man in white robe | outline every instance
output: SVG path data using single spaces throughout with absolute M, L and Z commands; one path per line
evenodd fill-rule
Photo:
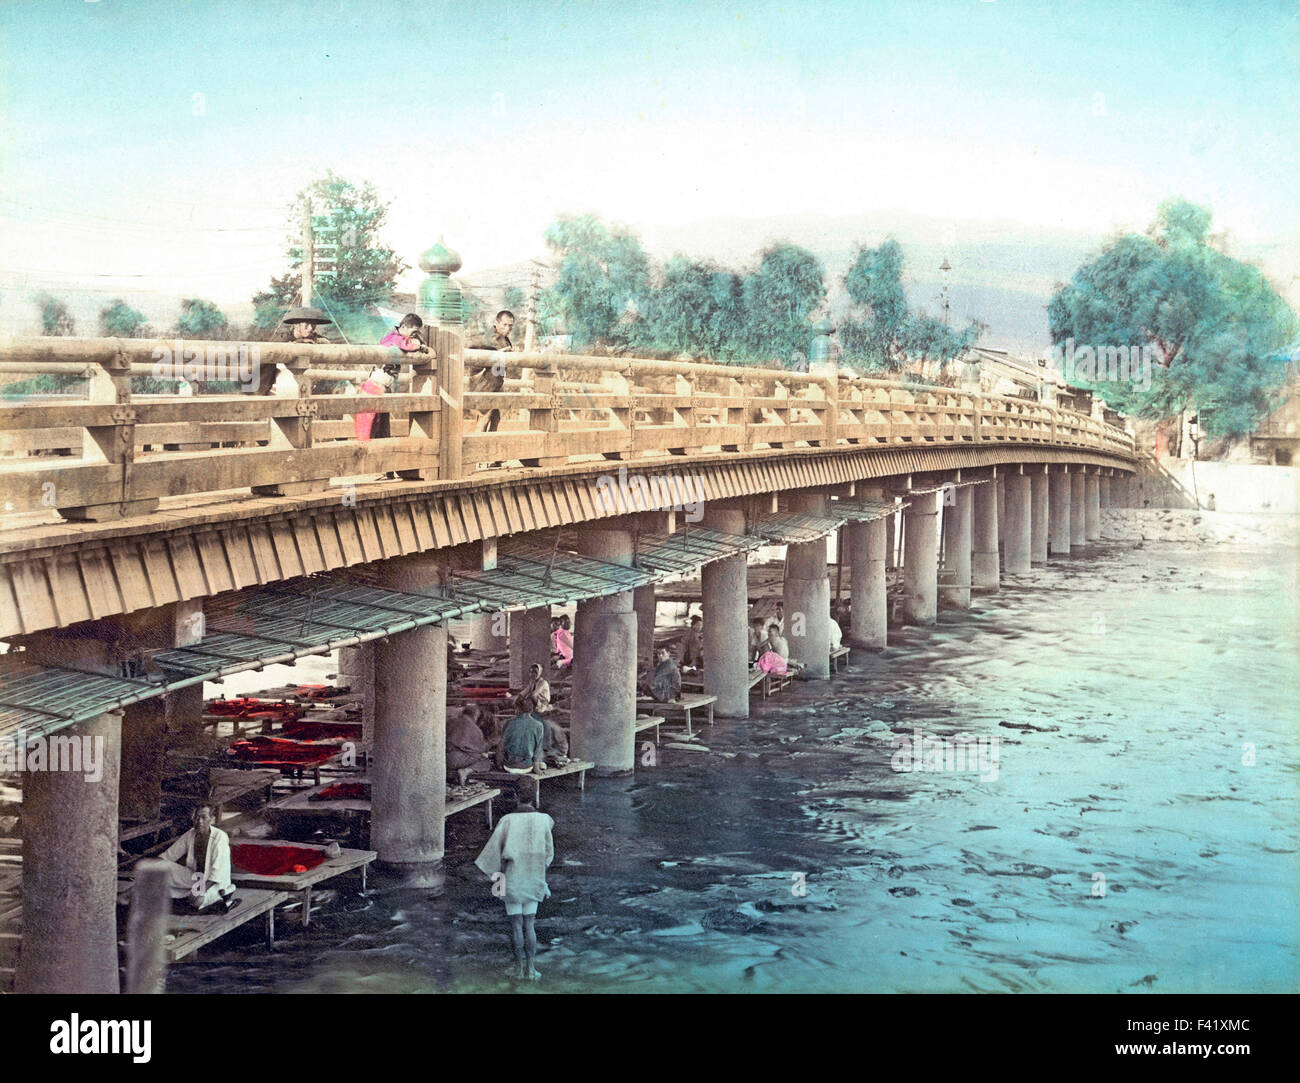
M 171 863 L 171 894 L 173 899 L 188 899 L 195 910 L 201 910 L 219 902 L 227 912 L 236 905 L 235 888 L 231 878 L 231 853 L 228 833 L 215 826 L 213 807 L 202 803 L 194 811 L 194 827 L 178 838 L 160 855 L 161 859 Z

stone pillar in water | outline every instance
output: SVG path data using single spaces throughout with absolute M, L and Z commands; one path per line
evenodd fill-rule
M 1072 531 L 1071 526 L 1072 500 L 1072 488 L 1070 475 L 1061 471 L 1054 471 L 1049 475 L 1050 485 L 1050 515 L 1049 550 L 1052 555 L 1069 555 L 1071 548 Z
M 635 751 L 637 619 L 633 606 L 633 591 L 629 590 L 579 603 L 575 620 L 571 713 L 571 756 L 595 763 L 594 775 L 626 774 L 634 769 Z M 581 554 L 611 563 L 630 566 L 633 558 L 633 539 L 630 531 L 586 525 L 579 527 L 579 546 Z
M 945 605 L 960 609 L 970 609 L 973 494 L 970 486 L 961 486 L 952 491 L 953 504 L 943 508 L 944 531 L 944 559 L 945 585 L 938 591 Z
M 1086 475 L 1085 501 L 1085 524 L 1086 540 L 1093 541 L 1100 537 L 1101 529 L 1100 504 L 1100 486 L 1101 478 L 1095 474 Z
M 851 612 L 847 639 L 850 644 L 873 649 L 883 649 L 887 644 L 887 603 L 885 574 L 887 519 L 882 518 L 869 522 L 848 524 L 845 529 L 846 541 L 850 556 L 850 590 Z M 863 494 L 868 500 L 883 500 L 882 489 L 868 487 Z
M 935 492 L 910 496 L 911 502 L 904 512 L 904 586 L 903 609 L 905 619 L 910 623 L 925 625 L 935 624 L 937 617 L 937 570 L 938 524 L 941 493 Z
M 1070 475 L 1070 543 L 1072 548 L 1083 548 L 1087 543 L 1086 525 L 1086 484 L 1085 477 L 1080 468 L 1072 468 Z
M 1049 483 L 1048 475 L 1039 468 L 1029 476 L 1030 484 L 1031 510 L 1031 563 L 1045 563 L 1048 558 L 1048 543 L 1050 518 Z
M 1030 476 L 1021 474 L 1008 474 L 1006 481 L 1006 501 L 1007 505 L 1006 534 L 1004 541 L 1004 554 L 1007 574 L 1025 574 L 1030 570 L 1032 541 L 1032 497 Z
M 804 664 L 803 676 L 812 679 L 829 679 L 830 622 L 830 588 L 826 555 L 827 539 L 821 538 L 811 542 L 787 545 L 783 597 L 784 615 L 784 637 L 789 645 L 791 658 Z M 792 494 L 789 505 L 795 513 L 813 516 L 826 515 L 827 496 L 817 493 L 806 492 Z
M 748 617 L 747 557 L 744 552 L 705 565 L 702 570 L 704 681 L 704 693 L 718 697 L 714 710 L 717 715 L 730 718 L 745 718 L 749 717 Z M 744 512 L 740 510 L 709 510 L 703 523 L 706 528 L 729 534 L 743 535 L 745 530 Z
M 1002 508 L 1000 499 L 1003 479 L 1000 475 L 996 481 L 973 486 L 973 549 L 971 561 L 971 585 L 974 590 L 998 590 L 1000 585 L 999 550 L 1002 544 L 1001 534 L 1005 513 Z

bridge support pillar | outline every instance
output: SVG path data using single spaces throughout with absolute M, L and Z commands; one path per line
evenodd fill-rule
M 1006 491 L 1005 486 L 1006 476 L 999 471 L 991 484 L 996 488 L 996 508 L 997 528 L 999 532 L 997 540 L 998 544 L 997 548 L 1001 550 L 1003 543 L 1001 535 L 1006 519 Z M 978 503 L 978 490 L 986 487 L 978 485 L 975 498 Z
M 352 647 L 339 648 L 337 681 L 340 687 L 350 687 L 352 693 L 359 695 L 360 699 L 363 743 L 372 748 L 375 729 L 374 642 L 369 642 Z
M 529 667 L 534 663 L 540 664 L 544 675 L 549 675 L 551 668 L 551 614 L 549 606 L 541 606 L 511 613 L 508 620 L 509 636 L 509 685 L 512 690 L 521 689 L 526 679 Z
M 749 718 L 748 638 L 747 634 L 748 608 L 747 563 L 746 554 L 741 553 L 705 565 L 702 570 L 704 681 L 704 693 L 717 696 L 716 715 L 729 718 Z M 706 528 L 742 536 L 745 531 L 745 518 L 742 510 L 710 510 L 703 521 Z
M 1009 474 L 1006 480 L 1006 490 L 1007 514 L 1004 546 L 1005 566 L 1007 574 L 1016 575 L 1028 573 L 1031 566 L 1032 534 L 1032 495 L 1031 477 L 1021 474 Z
M 14 987 L 17 993 L 94 994 L 119 992 L 116 899 L 121 734 L 122 712 L 110 712 L 65 728 L 29 748 L 22 786 L 22 939 Z M 35 662 L 72 665 L 85 670 L 118 674 L 118 664 L 105 641 L 52 634 L 29 641 L 26 657 Z M 38 748 L 44 749 L 39 761 L 32 758 Z
M 953 490 L 953 503 L 944 509 L 944 584 L 938 593 L 946 606 L 961 609 L 970 609 L 973 495 L 971 486 L 963 485 Z
M 82 750 L 94 748 L 97 780 L 83 771 L 55 770 L 48 758 L 44 769 L 24 773 L 22 808 L 23 907 L 22 946 L 14 981 L 17 993 L 98 994 L 119 992 L 116 909 L 119 762 L 122 714 L 111 712 L 66 728 L 44 742 L 51 756 L 57 741 L 77 740 Z
M 827 544 L 824 537 L 815 541 L 787 545 L 783 596 L 784 614 L 784 635 L 789 645 L 791 658 L 803 664 L 802 676 L 809 679 L 830 679 L 830 588 L 826 556 Z M 797 513 L 815 516 L 826 514 L 827 497 L 817 493 L 796 493 L 791 496 L 790 507 Z
M 634 769 L 635 751 L 637 619 L 633 606 L 633 590 L 578 603 L 574 634 L 574 652 L 571 715 L 571 755 L 577 759 L 593 761 L 596 775 L 626 774 Z M 633 558 L 633 539 L 629 531 L 584 526 L 578 535 L 581 554 L 609 562 L 630 566 Z
M 167 706 L 164 695 L 127 705 L 124 710 L 121 735 L 121 784 L 119 794 L 119 815 L 122 819 L 142 822 L 157 820 L 160 814 L 167 725 Z
M 1086 518 L 1086 482 L 1084 473 L 1072 470 L 1069 476 L 1070 480 L 1070 543 L 1072 548 L 1081 548 L 1086 546 L 1087 541 Z
M 1050 473 L 1050 521 L 1049 550 L 1052 555 L 1069 555 L 1071 548 L 1072 530 L 1071 530 L 1072 492 L 1070 475 L 1062 471 Z
M 885 565 L 887 570 L 897 569 L 896 554 L 898 546 L 896 534 L 898 521 L 895 513 L 890 515 L 884 520 L 885 526 Z
M 1106 508 L 1111 506 L 1111 477 L 1103 475 L 1099 479 L 1099 508 Z
M 634 610 L 636 614 L 637 630 L 637 668 L 654 667 L 654 633 L 657 605 L 656 584 L 652 582 L 634 590 Z
M 850 580 L 851 609 L 848 642 L 853 645 L 880 650 L 887 645 L 887 604 L 885 564 L 888 520 L 883 518 L 869 522 L 848 524 L 845 529 L 851 569 Z M 876 500 L 884 499 L 881 489 L 868 488 L 865 492 L 866 498 Z
M 468 636 L 472 649 L 492 653 L 499 653 L 508 649 L 508 620 L 503 613 L 479 613 L 465 619 L 469 629 Z
M 971 584 L 973 590 L 996 591 L 1000 586 L 999 549 L 1003 542 L 1002 535 L 1005 513 L 1002 509 L 1003 478 L 1000 474 L 996 481 L 973 486 L 973 549 L 971 561 Z
M 411 886 L 441 886 L 445 809 L 447 629 L 424 625 L 373 643 L 375 716 L 372 778 L 372 843 L 381 863 L 404 871 Z M 383 585 L 395 590 L 424 591 L 438 582 L 438 564 L 432 556 L 422 555 L 392 560 L 383 565 Z
M 1049 483 L 1048 474 L 1038 470 L 1029 476 L 1031 508 L 1030 512 L 1031 530 L 1030 563 L 1044 563 L 1048 560 L 1049 514 Z
M 1101 533 L 1100 502 L 1100 484 L 1102 479 L 1097 474 L 1090 474 L 1086 476 L 1085 500 L 1085 525 L 1086 537 L 1088 541 L 1093 541 L 1099 538 Z
M 904 513 L 904 617 L 910 624 L 933 625 L 937 618 L 937 568 L 938 524 L 941 493 L 936 492 L 914 495 Z

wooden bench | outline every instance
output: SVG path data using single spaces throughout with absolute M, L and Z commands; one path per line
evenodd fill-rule
M 310 920 L 312 888 L 317 884 L 357 869 L 361 870 L 361 888 L 365 891 L 367 866 L 378 857 L 376 851 L 343 848 L 337 857 L 327 858 L 321 865 L 301 873 L 292 872 L 276 875 L 269 875 L 246 872 L 232 866 L 232 880 L 239 887 L 263 888 L 283 893 L 300 895 L 302 904 L 301 924 L 305 928 L 309 926 Z M 242 837 L 232 841 L 232 845 L 279 846 L 289 845 L 307 849 L 324 851 L 326 846 L 304 843 L 294 843 L 281 840 L 248 839 Z
M 848 658 L 850 652 L 850 648 L 843 645 L 839 647 L 831 650 L 829 655 L 831 672 L 840 672 L 840 662 Z
M 684 692 L 678 700 L 666 703 L 661 703 L 649 697 L 638 698 L 638 708 L 661 716 L 666 720 L 675 720 L 679 715 L 684 719 L 687 739 L 693 738 L 692 719 L 693 712 L 703 709 L 707 710 L 707 724 L 712 724 L 714 704 L 718 701 L 716 696 Z
M 349 820 L 354 837 L 359 840 L 363 837 L 363 826 L 370 816 L 373 802 L 368 798 L 348 798 L 320 801 L 312 800 L 313 796 L 335 783 L 325 782 L 277 800 L 265 810 L 274 823 L 282 816 L 320 816 L 343 815 Z M 498 788 L 489 788 L 457 800 L 447 799 L 444 814 L 448 819 L 479 804 L 484 804 L 487 825 L 490 831 L 494 824 L 493 800 L 502 793 Z M 348 780 L 368 784 L 370 779 L 362 777 Z
M 176 962 L 257 917 L 266 915 L 265 939 L 268 950 L 274 948 L 274 909 L 289 898 L 285 891 L 237 887 L 234 896 L 240 903 L 228 912 L 221 905 L 215 905 L 202 912 L 191 914 L 175 914 L 169 917 L 168 926 L 169 938 L 165 946 L 168 962 Z M 129 874 L 119 874 L 117 885 L 119 896 L 129 897 L 133 881 Z
M 663 721 L 662 717 L 654 715 L 647 715 L 639 714 L 636 718 L 634 728 L 634 733 L 640 733 L 652 728 L 655 730 L 655 742 L 658 743 L 660 738 L 660 727 Z
M 219 906 L 213 907 L 211 913 L 205 912 L 192 915 L 175 915 L 170 919 L 169 930 L 173 937 L 165 946 L 168 961 L 175 962 L 198 951 L 202 947 L 220 938 L 258 916 L 266 915 L 266 943 L 268 950 L 273 949 L 275 932 L 274 909 L 288 899 L 285 891 L 244 888 L 237 888 L 234 896 L 241 903 L 227 913 Z
M 595 766 L 594 762 L 574 760 L 561 767 L 548 767 L 543 772 L 530 771 L 522 773 L 516 773 L 503 770 L 494 770 L 473 773 L 471 777 L 480 778 L 495 784 L 515 784 L 521 776 L 533 779 L 536 784 L 537 798 L 537 810 L 541 810 L 541 782 L 546 781 L 577 773 L 579 777 L 580 790 L 585 792 L 585 772 Z

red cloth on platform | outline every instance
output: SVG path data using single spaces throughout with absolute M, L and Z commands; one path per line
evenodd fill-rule
M 336 739 L 345 739 L 356 740 L 362 738 L 362 727 L 361 723 L 302 721 L 286 722 L 282 736 L 297 741 L 314 741 Z
M 253 874 L 273 876 L 308 871 L 324 863 L 326 856 L 324 851 L 289 845 L 271 845 L 231 844 L 231 862 L 237 870 Z
M 309 796 L 308 801 L 350 800 L 371 800 L 371 788 L 369 784 L 357 782 L 340 782 L 325 787 L 318 792 Z
M 271 766 L 293 767 L 312 766 L 324 762 L 339 752 L 342 743 L 302 742 L 260 735 L 255 737 L 234 742 L 228 749 L 228 754 L 241 760 Z

